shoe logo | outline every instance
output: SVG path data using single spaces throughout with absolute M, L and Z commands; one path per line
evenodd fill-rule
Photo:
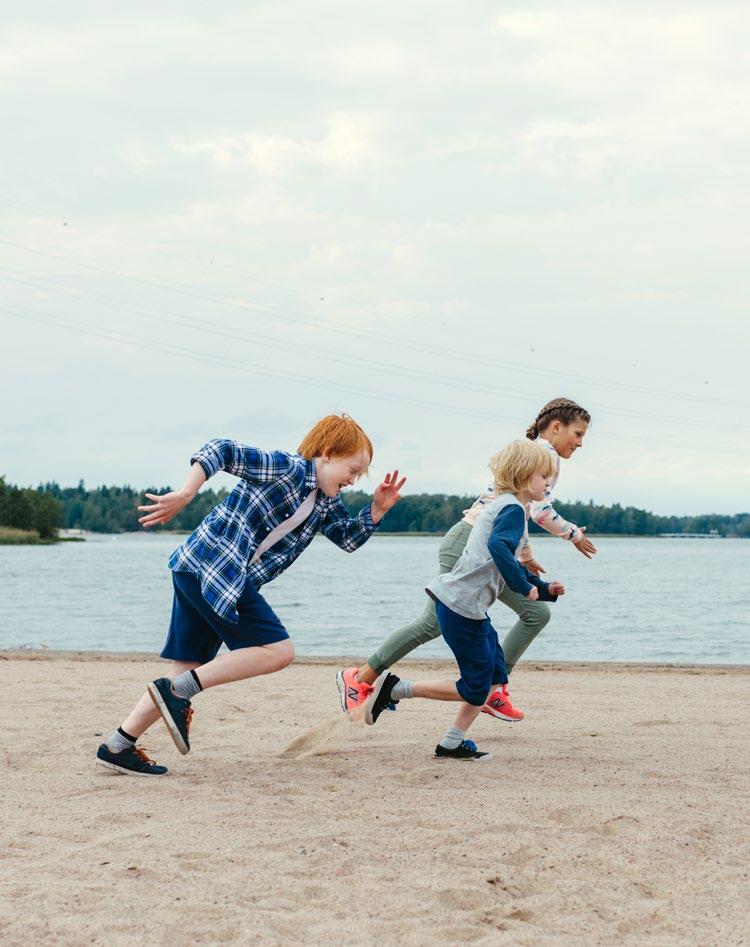
M 347 698 L 354 701 L 358 701 L 359 697 L 359 693 L 358 690 L 350 686 L 347 691 Z
M 496 698 L 492 700 L 491 699 L 490 704 L 493 708 L 498 709 L 503 706 L 505 702 L 499 698 Z

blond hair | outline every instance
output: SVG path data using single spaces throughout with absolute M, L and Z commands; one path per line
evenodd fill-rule
M 318 421 L 303 439 L 297 452 L 308 460 L 325 454 L 338 457 L 350 457 L 362 451 L 367 452 L 371 463 L 373 456 L 373 449 L 371 441 L 362 428 L 346 413 L 339 415 L 329 415 Z
M 509 493 L 516 494 L 526 487 L 534 474 L 538 473 L 545 477 L 553 476 L 557 467 L 550 451 L 536 442 L 525 439 L 518 439 L 513 441 L 499 452 L 490 458 L 489 467 L 493 475 L 495 494 Z

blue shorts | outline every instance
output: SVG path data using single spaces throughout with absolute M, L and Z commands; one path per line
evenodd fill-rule
M 441 634 L 455 656 L 461 675 L 455 686 L 463 700 L 474 706 L 483 706 L 493 684 L 507 684 L 508 678 L 503 651 L 496 632 L 487 616 L 483 620 L 470 619 L 459 615 L 438 600 L 435 604 Z
M 173 572 L 174 598 L 170 625 L 166 642 L 160 656 L 172 660 L 203 664 L 213 659 L 223 643 L 231 650 L 270 644 L 290 638 L 278 617 L 255 587 L 247 581 L 237 605 L 239 620 L 235 625 L 216 614 L 202 596 L 199 577 L 187 572 Z

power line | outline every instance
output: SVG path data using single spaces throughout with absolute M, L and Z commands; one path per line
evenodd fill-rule
M 326 349 L 288 340 L 280 340 L 261 333 L 210 324 L 191 316 L 182 316 L 144 304 L 123 303 L 103 294 L 90 291 L 75 290 L 28 277 L 20 271 L 0 266 L 0 278 L 19 284 L 39 288 L 65 296 L 106 304 L 108 308 L 163 321 L 196 331 L 237 341 L 259 343 L 284 351 L 307 355 L 314 354 L 319 358 L 349 367 L 354 363 L 373 371 L 377 371 L 411 380 L 417 378 L 443 385 L 445 381 L 444 376 L 413 367 L 403 367 L 357 356 L 339 355 Z M 692 427 L 702 427 L 740 433 L 741 427 L 719 422 L 702 422 L 692 418 L 672 417 L 602 405 L 598 410 L 617 416 L 637 419 L 641 418 Z M 482 382 L 451 378 L 452 387 L 483 394 L 495 393 L 511 399 L 535 398 L 533 394 Z M 10 272 L 21 276 L 8 276 Z
M 117 342 L 145 350 L 210 364 L 248 374 L 278 378 L 314 388 L 321 388 L 401 405 L 408 405 L 432 411 L 494 422 L 505 422 L 517 425 L 519 419 L 475 409 L 465 409 L 453 404 L 443 404 L 432 401 L 375 391 L 337 382 L 330 382 L 287 371 L 277 371 L 236 359 L 199 352 L 179 346 L 143 339 L 118 330 L 103 330 L 97 327 L 28 310 L 21 311 L 0 305 L 0 311 L 23 320 L 37 322 L 82 335 Z M 618 432 L 615 439 L 672 448 L 684 448 L 684 443 L 635 437 Z M 691 450 L 727 455 L 726 444 L 716 449 L 691 444 Z
M 0 243 L 27 252 L 43 256 L 96 272 L 207 302 L 216 303 L 243 311 L 272 316 L 280 321 L 337 334 L 346 334 L 371 343 L 376 340 L 392 346 L 394 339 L 372 332 L 366 333 L 343 324 L 330 325 L 315 323 L 308 319 L 281 314 L 276 311 L 239 301 L 225 295 L 188 284 L 172 283 L 137 276 L 24 245 L 8 239 L 0 239 Z M 481 365 L 496 370 L 501 367 L 511 371 L 553 379 L 558 383 L 561 379 L 615 390 L 645 394 L 713 406 L 732 406 L 750 410 L 750 405 L 743 403 L 691 395 L 642 386 L 631 385 L 526 365 L 504 359 L 483 357 L 479 355 L 459 352 L 424 341 L 414 342 L 399 338 L 398 347 L 422 354 L 428 353 L 446 358 L 453 362 L 460 361 L 468 364 Z

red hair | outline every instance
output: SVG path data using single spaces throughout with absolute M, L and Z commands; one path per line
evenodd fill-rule
M 346 413 L 339 415 L 329 415 L 318 421 L 303 439 L 298 448 L 298 453 L 308 459 L 328 454 L 332 456 L 349 457 L 363 451 L 367 451 L 371 462 L 373 455 L 373 449 L 371 441 L 362 428 Z

